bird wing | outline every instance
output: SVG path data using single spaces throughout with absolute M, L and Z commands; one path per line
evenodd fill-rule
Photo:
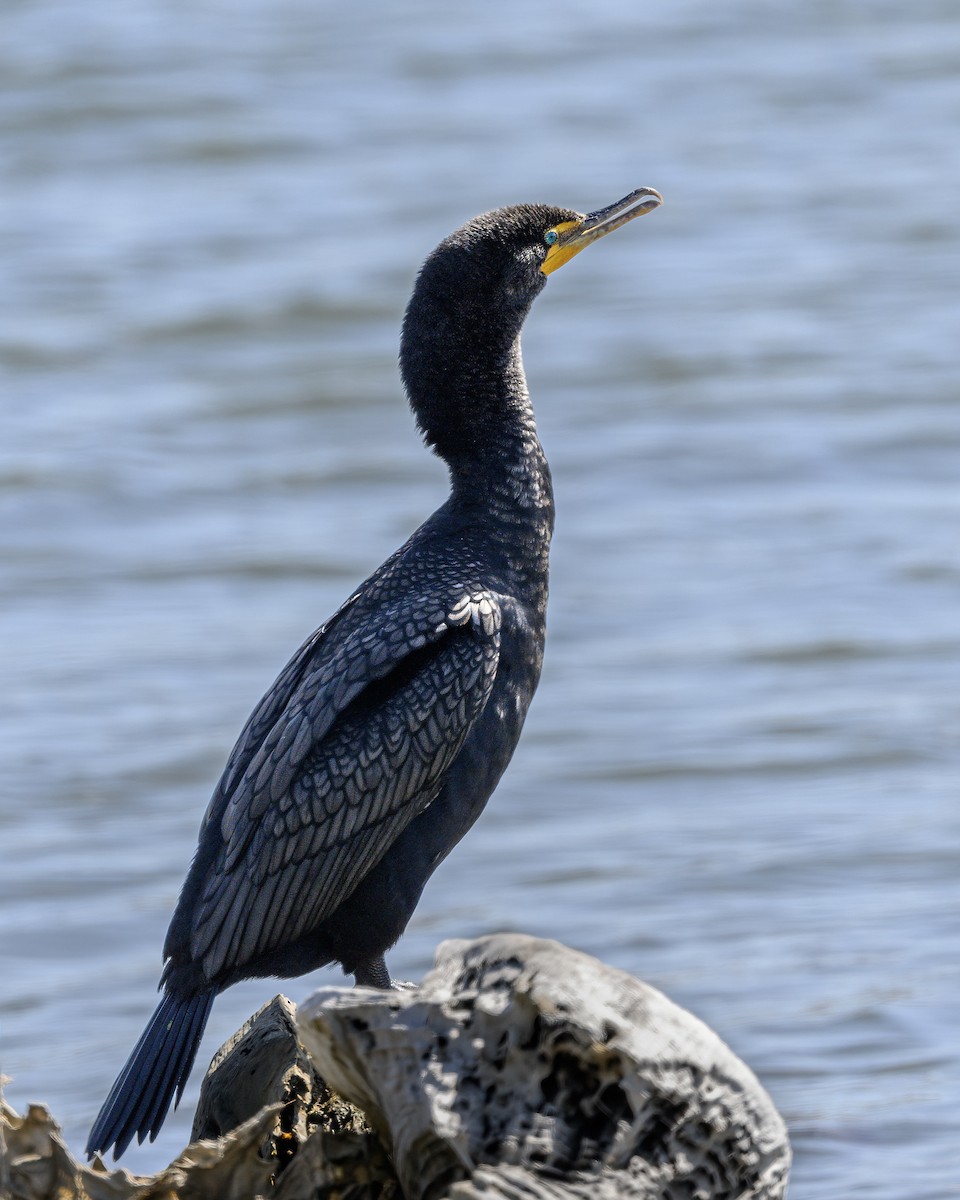
M 494 596 L 479 591 L 445 606 L 425 603 L 382 615 L 375 630 L 355 629 L 344 636 L 335 653 L 288 665 L 294 680 L 257 749 L 224 773 L 229 800 L 212 808 L 207 822 L 219 811 L 221 844 L 199 894 L 192 921 L 191 951 L 209 979 L 298 939 L 326 918 L 373 867 L 408 823 L 431 803 L 491 691 L 499 655 L 500 611 Z
M 283 714 L 316 656 L 318 648 L 329 636 L 333 628 L 361 596 L 360 591 L 349 598 L 334 615 L 311 635 L 295 653 L 250 715 L 234 746 L 203 818 L 201 830 L 220 818 L 238 782 L 263 744 L 266 737 Z

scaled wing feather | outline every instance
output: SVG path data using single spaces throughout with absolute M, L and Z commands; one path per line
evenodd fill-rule
M 499 611 L 491 597 L 481 593 L 439 613 L 423 609 L 412 633 L 406 628 L 414 617 L 387 625 L 401 636 L 348 638 L 338 654 L 301 671 L 298 684 L 236 784 L 221 817 L 222 843 L 196 908 L 190 949 L 210 979 L 308 933 L 343 901 L 410 822 L 432 802 L 490 692 L 498 664 Z

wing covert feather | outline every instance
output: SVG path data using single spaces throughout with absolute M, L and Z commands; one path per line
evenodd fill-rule
M 408 823 L 431 803 L 490 693 L 498 663 L 500 614 L 494 598 L 482 592 L 444 611 L 431 607 L 415 616 L 380 627 L 379 638 L 360 632 L 332 659 L 342 667 L 335 680 L 328 662 L 306 671 L 236 785 L 221 818 L 222 843 L 194 911 L 191 950 L 209 978 L 295 940 L 328 916 L 381 857 Z
M 254 709 L 244 726 L 231 752 L 204 816 L 202 826 L 215 819 L 269 732 L 290 702 L 291 696 L 299 685 L 318 647 L 341 618 L 359 598 L 360 593 L 356 593 L 347 600 L 328 621 L 312 633 L 287 663 L 271 687 Z

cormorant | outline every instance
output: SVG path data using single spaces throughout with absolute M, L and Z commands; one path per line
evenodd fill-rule
M 362 985 L 391 987 L 383 954 L 399 939 L 432 872 L 477 819 L 512 756 L 539 676 L 544 642 L 549 546 L 554 516 L 550 471 L 538 438 L 521 362 L 520 333 L 528 309 L 551 273 L 591 242 L 662 203 L 657 191 L 642 187 L 615 204 L 587 215 L 546 205 L 518 205 L 477 216 L 443 241 L 424 263 L 404 318 L 400 357 L 402 379 L 424 440 L 450 467 L 450 498 L 299 649 L 248 719 L 203 818 L 196 851 L 164 944 L 163 997 L 94 1122 L 86 1152 L 124 1151 L 134 1136 L 155 1138 L 174 1096 L 182 1094 L 215 996 L 234 982 L 249 977 L 296 976 L 336 961 Z

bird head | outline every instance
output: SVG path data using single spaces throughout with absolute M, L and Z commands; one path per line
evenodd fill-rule
M 511 310 L 522 320 L 533 299 L 543 287 L 548 276 L 590 244 L 629 221 L 658 207 L 663 199 L 654 189 L 642 187 L 612 205 L 588 214 L 547 205 L 523 204 L 499 209 L 476 216 L 442 241 L 423 265 L 416 290 L 440 301 L 440 309 L 454 310 L 468 318 L 481 315 L 475 310 L 484 309 L 508 326 Z
M 481 427 L 486 427 L 507 394 L 525 395 L 518 350 L 520 330 L 532 303 L 552 273 L 593 242 L 661 204 L 663 198 L 651 188 L 640 188 L 608 207 L 586 214 L 554 206 L 526 204 L 498 209 L 473 218 L 443 240 L 424 262 L 404 318 L 400 358 L 401 374 L 424 437 L 448 460 L 481 440 Z

